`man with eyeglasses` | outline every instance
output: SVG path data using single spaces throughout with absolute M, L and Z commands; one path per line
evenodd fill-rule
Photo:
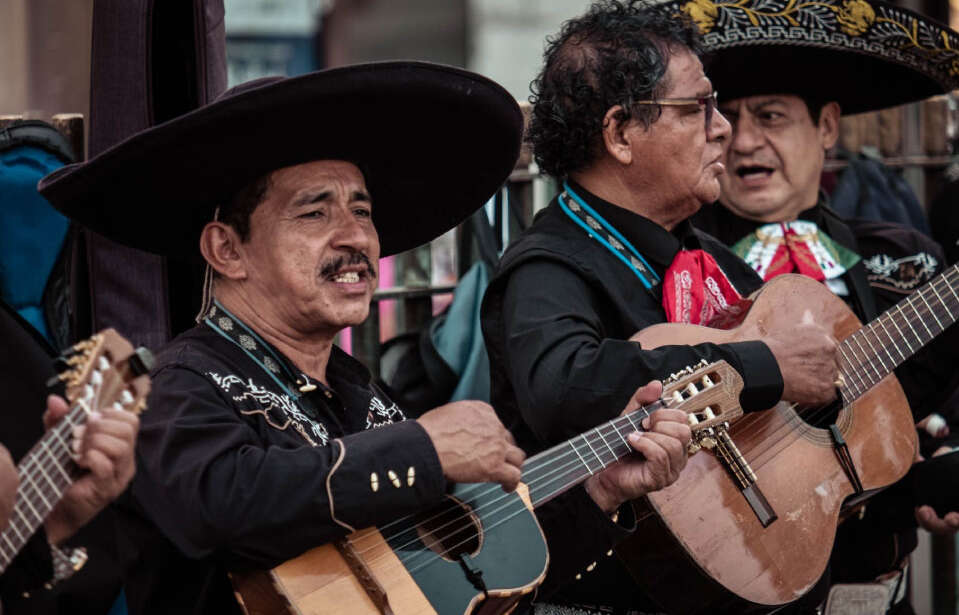
M 720 108 L 733 127 L 725 146 L 726 173 L 720 179 L 722 190 L 718 205 L 702 209 L 692 223 L 728 244 L 767 280 L 784 273 L 801 273 L 823 282 L 867 323 L 931 279 L 946 265 L 941 248 L 922 233 L 891 222 L 843 218 L 834 211 L 821 185 L 826 153 L 838 141 L 840 114 L 873 111 L 957 89 L 959 81 L 951 66 L 959 55 L 949 50 L 959 38 L 957 33 L 922 16 L 876 0 L 824 1 L 816 9 L 823 19 L 811 19 L 811 9 L 798 6 L 777 7 L 797 22 L 788 38 L 770 22 L 750 29 L 747 45 L 742 17 L 751 11 L 759 18 L 777 6 L 755 0 L 719 7 L 713 18 L 698 15 L 699 27 L 710 35 L 704 49 L 711 57 L 709 75 L 725 95 Z M 904 482 L 870 501 L 862 511 L 840 525 L 831 561 L 832 583 L 871 583 L 886 598 L 868 612 L 913 613 L 906 596 L 905 564 L 916 543 L 915 523 L 934 533 L 954 533 L 959 527 L 959 512 L 939 514 L 930 506 L 917 506 Z M 937 409 L 953 389 L 958 329 L 954 327 L 896 370 L 917 421 Z M 945 41 L 941 53 L 904 43 L 908 37 L 894 33 L 913 31 L 924 40 Z M 672 2 L 666 9 L 697 16 L 692 2 Z M 815 49 L 796 40 L 822 42 Z M 859 18 L 843 12 L 855 5 Z M 843 599 L 840 587 L 831 607 Z M 930 440 L 927 455 L 938 447 Z
M 699 59 L 699 39 L 694 25 L 646 3 L 609 0 L 595 3 L 583 16 L 566 22 L 557 36 L 549 39 L 543 70 L 533 85 L 533 110 L 528 136 L 541 169 L 561 182 L 562 191 L 506 253 L 484 299 L 482 325 L 491 360 L 492 404 L 527 453 L 533 453 L 618 414 L 639 383 L 667 376 L 702 360 L 725 360 L 743 375 L 745 386 L 740 402 L 747 411 L 767 409 L 782 399 L 813 404 L 833 400 L 837 370 L 834 340 L 816 324 L 798 324 L 792 335 L 728 344 L 675 345 L 646 350 L 629 338 L 639 330 L 662 321 L 715 325 L 743 310 L 740 300 L 760 285 L 762 279 L 718 241 L 693 229 L 687 221 L 702 205 L 718 199 L 724 141 L 730 136 L 729 123 L 715 110 L 716 96 Z M 563 606 L 537 604 L 538 613 L 566 612 L 571 606 L 586 612 L 625 612 L 657 610 L 616 558 L 608 557 L 585 570 L 553 600 Z

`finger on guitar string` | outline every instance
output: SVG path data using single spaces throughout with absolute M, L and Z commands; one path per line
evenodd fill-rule
M 641 407 L 654 402 L 658 400 L 662 394 L 662 382 L 654 380 L 638 388 L 632 395 L 623 412 L 623 414 L 637 410 Z
M 42 418 L 45 429 L 49 429 L 63 418 L 69 411 L 69 406 L 63 398 L 57 395 L 49 395 L 47 399 L 47 407 Z
M 684 438 L 687 443 L 691 436 L 691 432 L 688 423 L 688 416 L 686 412 L 674 409 L 660 409 L 652 414 L 643 421 L 643 427 L 648 431 L 661 431 L 663 428 L 671 430 L 668 433 L 678 438 Z M 681 427 L 678 431 L 674 430 L 675 427 Z

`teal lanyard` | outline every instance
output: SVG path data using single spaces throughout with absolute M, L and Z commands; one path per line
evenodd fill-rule
M 639 279 L 648 291 L 660 283 L 660 278 L 644 258 L 627 239 L 592 208 L 564 181 L 564 192 L 558 196 L 558 203 L 563 212 L 574 222 L 586 231 L 589 236 L 596 240 L 628 267 Z M 567 196 L 573 199 L 573 203 L 568 203 L 563 199 Z
M 297 379 L 289 367 L 288 361 L 278 355 L 271 345 L 265 341 L 256 333 L 233 315 L 215 299 L 214 306 L 202 321 L 214 331 L 234 344 L 261 368 L 292 401 L 298 405 L 303 406 L 300 393 L 296 391 L 295 383 Z M 222 318 L 228 318 L 230 325 L 227 331 L 216 322 Z M 262 350 L 264 354 L 262 358 L 253 353 L 253 350 Z M 281 371 L 287 378 L 287 383 L 283 382 L 278 376 Z M 268 368 L 268 363 L 272 363 L 276 369 Z M 223 313 L 217 318 L 216 312 Z M 242 334 L 237 328 L 242 328 Z

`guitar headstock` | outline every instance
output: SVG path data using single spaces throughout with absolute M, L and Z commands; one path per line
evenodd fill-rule
M 108 328 L 74 345 L 61 356 L 61 360 L 68 368 L 59 375 L 59 379 L 65 382 L 67 399 L 71 406 L 82 405 L 89 411 L 110 407 L 128 411 L 138 414 L 145 409 L 147 395 L 150 389 L 149 371 L 153 364 L 152 354 L 144 348 L 134 349 L 130 343 L 112 328 Z
M 664 381 L 662 398 L 668 407 L 685 411 L 693 436 L 689 449 L 690 455 L 703 447 L 712 448 L 713 429 L 724 429 L 728 424 L 742 416 L 743 412 L 739 402 L 739 397 L 744 385 L 741 375 L 725 361 L 721 360 L 713 363 L 708 363 L 704 360 L 698 364 L 673 374 Z

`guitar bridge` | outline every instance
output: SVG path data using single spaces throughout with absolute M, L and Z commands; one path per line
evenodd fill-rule
M 778 518 L 776 513 L 767 500 L 758 485 L 756 475 L 736 444 L 728 433 L 728 424 L 725 423 L 701 432 L 695 442 L 697 449 L 702 448 L 713 451 L 717 458 L 737 485 L 759 521 L 763 527 L 767 527 Z

